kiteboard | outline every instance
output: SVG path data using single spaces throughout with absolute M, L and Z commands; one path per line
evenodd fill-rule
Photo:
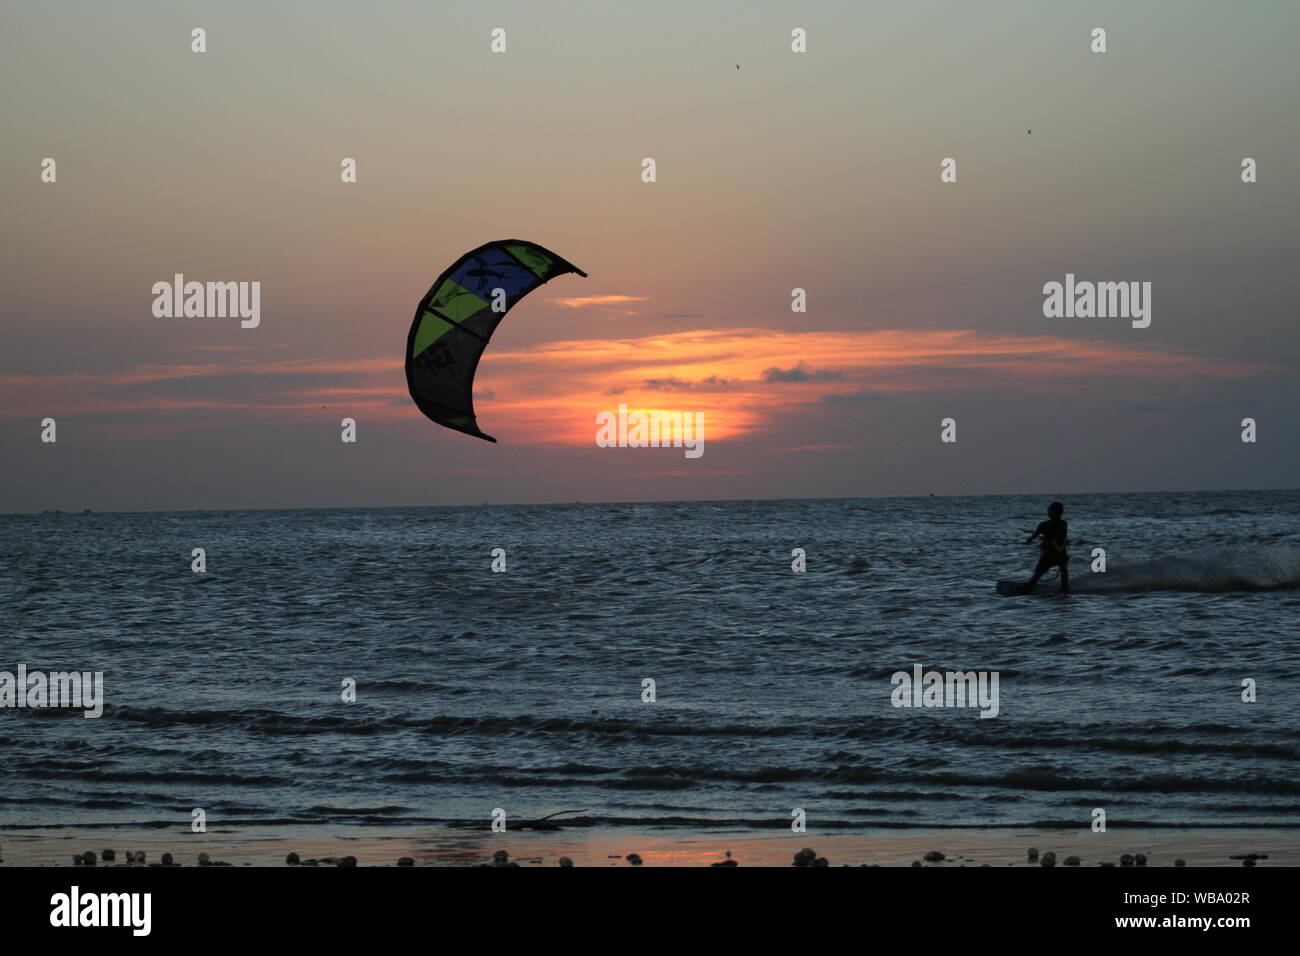
M 996 592 L 1002 596 L 1022 596 L 1026 594 L 1023 589 L 1024 581 L 999 580 L 996 585 Z M 1028 596 L 1056 596 L 1060 594 L 1059 582 L 1054 578 L 1049 581 L 1041 581 L 1037 583 L 1032 591 L 1028 592 Z

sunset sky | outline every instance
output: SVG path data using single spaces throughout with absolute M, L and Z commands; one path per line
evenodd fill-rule
M 1295 64 L 1300 4 L 813 2 L 14 3 L 0 4 L 3 211 L 0 331 L 0 512 L 328 506 L 1294 487 L 1300 459 L 1296 264 L 1300 250 L 1300 93 Z M 434 425 L 407 397 L 402 352 L 415 306 L 438 274 L 471 247 L 507 236 L 539 242 L 585 270 L 542 286 L 505 318 L 478 368 L 475 408 L 494 445 Z M 151 286 L 178 273 L 196 281 L 260 281 L 261 326 L 245 330 L 236 318 L 155 318 Z M 596 448 L 596 414 L 619 406 L 705 413 L 705 450 Z M 1151 282 L 1152 321 L 1044 318 L 1042 286 L 1070 273 L 1082 280 Z M 1258 160 L 1259 182 L 1241 183 L 1242 157 Z M 341 418 L 357 419 L 358 443 L 340 442 Z M 957 444 L 940 443 L 942 418 L 957 419 Z M 1108 53 L 1089 51 L 1092 28 L 1106 28 Z M 58 443 L 40 442 L 42 418 L 56 418 Z M 339 181 L 344 157 L 357 159 L 358 183 Z M 206 29 L 208 53 L 190 52 L 192 28 Z M 807 289 L 808 312 L 791 313 L 792 288 Z M 1244 417 L 1258 421 L 1258 443 L 1239 440 Z M 939 182 L 944 157 L 957 160 L 957 183 Z M 793 28 L 807 30 L 807 53 L 790 52 Z M 506 29 L 507 53 L 490 52 L 494 27 Z M 43 158 L 57 160 L 57 183 L 41 182 Z M 642 158 L 656 159 L 657 182 L 641 182 Z

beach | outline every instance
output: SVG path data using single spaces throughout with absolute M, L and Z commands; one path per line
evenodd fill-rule
M 857 833 L 784 833 L 656 831 L 629 832 L 620 828 L 582 828 L 552 832 L 435 831 L 420 827 L 342 829 L 315 827 L 284 827 L 198 834 L 152 829 L 104 827 L 0 832 L 4 866 L 73 866 L 73 856 L 90 850 L 103 867 L 103 849 L 114 848 L 115 864 L 125 865 L 126 851 L 145 853 L 146 866 L 170 852 L 177 865 L 198 866 L 198 853 L 207 853 L 210 862 L 239 866 L 285 866 L 289 854 L 327 866 L 352 856 L 358 866 L 393 866 L 405 856 L 416 866 L 473 866 L 490 864 L 500 850 L 522 866 L 555 866 L 565 856 L 576 866 L 629 866 L 628 854 L 636 854 L 645 866 L 710 866 L 730 859 L 742 866 L 791 866 L 795 855 L 807 846 L 831 865 L 922 866 L 1041 866 L 1044 854 L 1055 853 L 1057 867 L 1076 855 L 1080 866 L 1121 865 L 1122 856 L 1143 854 L 1148 867 L 1172 867 L 1180 858 L 1188 867 L 1241 867 L 1243 860 L 1231 858 L 1260 853 L 1256 866 L 1300 866 L 1300 834 L 1267 830 L 1125 830 L 1101 834 L 1068 830 L 975 829 Z M 1038 850 L 1038 861 L 1028 860 L 1030 848 Z M 925 858 L 942 852 L 943 860 Z

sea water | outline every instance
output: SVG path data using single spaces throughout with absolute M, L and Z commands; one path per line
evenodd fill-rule
M 1077 595 L 1067 599 L 997 597 L 994 581 L 1028 577 L 1038 553 L 1021 543 L 1048 503 L 1039 496 L 0 516 L 0 671 L 103 672 L 103 716 L 63 707 L 0 708 L 0 826 L 60 826 L 108 822 L 189 824 L 192 809 L 204 808 L 209 826 L 487 822 L 498 807 L 518 821 L 568 809 L 608 824 L 785 828 L 801 808 L 811 828 L 1086 825 L 1100 806 L 1112 825 L 1296 826 L 1300 817 L 1300 492 L 1085 495 L 1066 498 Z M 922 671 L 996 673 L 999 701 L 993 720 L 974 707 L 894 707 L 893 674 Z M 1106 549 L 1107 573 L 1090 572 L 1094 548 Z M 206 571 L 193 572 L 193 549 L 205 549 Z

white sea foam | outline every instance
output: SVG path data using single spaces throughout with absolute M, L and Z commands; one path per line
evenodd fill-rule
M 1300 548 L 1286 545 L 1214 546 L 1181 554 L 1170 553 L 1129 565 L 1114 560 L 1106 573 L 1089 573 L 1080 566 L 1081 573 L 1071 574 L 1071 590 L 1088 593 L 1159 591 L 1221 592 L 1226 591 L 1263 591 L 1300 586 Z

